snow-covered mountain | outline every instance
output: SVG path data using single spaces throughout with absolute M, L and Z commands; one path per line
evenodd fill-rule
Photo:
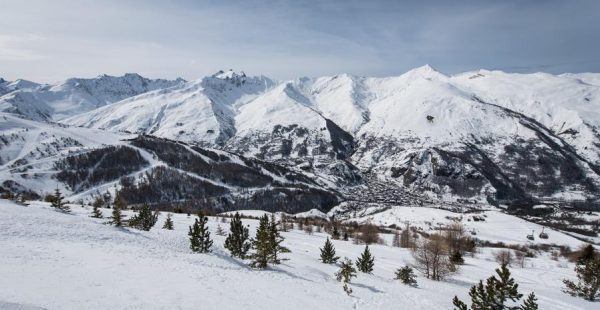
M 186 83 L 183 79 L 170 80 L 158 79 L 148 79 L 136 74 L 129 73 L 119 77 L 104 75 L 89 79 L 77 78 L 72 78 L 54 85 L 43 85 L 23 80 L 11 82 L 0 80 L 0 111 L 18 114 L 29 119 L 40 120 L 58 120 L 73 115 L 89 111 L 114 102 L 140 94 L 159 89 L 164 89 Z
M 108 130 L 150 134 L 177 140 L 214 145 L 222 144 L 231 138 L 237 132 L 234 119 L 237 108 L 252 100 L 276 84 L 266 77 L 247 77 L 244 73 L 238 74 L 231 71 L 221 72 L 200 80 L 186 83 L 167 89 L 162 89 L 129 98 L 119 102 L 97 109 L 85 114 L 76 115 L 64 121 L 69 124 L 93 128 L 99 128 Z
M 7 111 L 36 120 L 60 119 L 62 124 L 93 129 L 108 136 L 129 137 L 141 134 L 164 138 L 196 147 L 209 148 L 299 171 L 323 188 L 339 192 L 347 203 L 358 207 L 365 203 L 402 204 L 426 203 L 473 204 L 502 204 L 519 209 L 532 207 L 537 204 L 566 204 L 583 208 L 598 208 L 600 174 L 600 74 L 512 74 L 499 71 L 480 70 L 449 76 L 424 66 L 395 77 L 378 78 L 347 75 L 275 81 L 263 76 L 248 76 L 242 72 L 223 71 L 192 82 L 145 79 L 131 74 L 119 78 L 103 76 L 92 80 L 71 79 L 57 86 L 41 85 L 24 81 L 0 83 L 6 94 L 0 98 Z M 0 150 L 4 162 L 22 159 L 23 153 L 12 154 L 8 145 Z M 13 139 L 35 144 L 24 131 Z M 181 168 L 179 163 L 166 161 L 165 166 Z M 76 192 L 80 185 L 71 180 L 70 187 Z M 3 130 L 4 136 L 14 133 Z
M 302 168 L 323 175 L 334 175 L 340 179 L 350 179 L 349 184 L 357 184 L 356 168 L 365 176 L 372 175 L 387 184 L 434 200 L 529 205 L 541 201 L 553 202 L 565 200 L 583 202 L 597 199 L 600 170 L 600 74 L 515 74 L 483 70 L 447 76 L 427 65 L 395 77 L 375 78 L 344 75 L 274 82 L 264 77 L 250 77 L 230 71 L 218 73 L 198 81 L 133 97 L 90 112 L 67 118 L 64 122 L 72 125 L 116 131 L 150 134 L 221 149 Z
M 294 169 L 259 160 L 217 150 L 188 145 L 181 142 L 148 136 L 140 136 L 67 126 L 56 123 L 47 123 L 24 119 L 10 114 L 0 113 L 0 195 L 23 195 L 30 198 L 39 198 L 59 187 L 73 201 L 89 202 L 97 196 L 113 195 L 117 186 L 125 199 L 132 204 L 149 203 L 189 209 L 210 206 L 216 209 L 229 210 L 252 208 L 298 212 L 316 209 L 326 211 L 339 203 L 341 196 L 329 181 L 298 169 Z

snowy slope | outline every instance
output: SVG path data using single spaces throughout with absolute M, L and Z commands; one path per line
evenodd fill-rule
M 8 114 L 0 114 L 0 193 L 9 192 L 16 194 L 31 192 L 43 197 L 58 187 L 72 201 L 90 201 L 107 192 L 113 195 L 117 187 L 123 191 L 123 197 L 132 204 L 151 203 L 173 208 L 178 202 L 182 208 L 197 208 L 200 200 L 217 210 L 227 210 L 252 207 L 270 210 L 306 211 L 315 208 L 326 211 L 338 203 L 340 195 L 333 190 L 329 181 L 297 170 L 221 151 L 195 147 L 173 141 L 146 136 L 140 137 L 135 135 L 31 121 Z M 147 195 L 148 187 L 152 188 L 152 195 Z
M 364 198 L 360 190 L 354 190 L 352 186 L 365 185 L 375 178 L 397 189 L 430 200 L 459 203 L 496 204 L 530 207 L 538 203 L 596 203 L 600 200 L 600 99 L 599 74 L 518 74 L 481 70 L 448 76 L 426 65 L 394 77 L 377 78 L 342 75 L 275 82 L 262 76 L 251 77 L 232 71 L 222 71 L 199 80 L 134 96 L 91 111 L 63 119 L 66 124 L 117 132 L 148 134 L 227 151 L 302 169 L 316 176 L 328 178 L 356 200 Z M 22 109 L 31 114 L 38 111 L 41 116 L 52 114 L 53 107 L 26 107 Z
M 0 111 L 15 113 L 34 120 L 62 119 L 68 116 L 89 111 L 113 102 L 119 101 L 132 96 L 158 89 L 162 89 L 180 85 L 186 81 L 181 79 L 173 80 L 158 79 L 154 80 L 145 78 L 137 74 L 129 73 L 119 77 L 104 75 L 89 79 L 77 78 L 72 78 L 55 85 L 40 85 L 30 82 L 19 80 L 0 88 L 7 90 L 5 94 L 0 90 Z M 40 112 L 36 113 L 33 108 L 39 107 Z
M 371 245 L 370 249 L 375 257 L 375 266 L 373 275 L 359 274 L 349 285 L 354 292 L 348 297 L 333 275 L 339 267 L 318 262 L 319 250 L 327 235 L 319 233 L 310 235 L 298 230 L 283 232 L 284 244 L 293 252 L 282 255 L 289 260 L 263 271 L 248 269 L 247 263 L 230 257 L 223 247 L 224 237 L 215 235 L 217 224 L 227 230 L 227 223 L 220 223 L 211 218 L 209 225 L 214 241 L 213 254 L 193 254 L 189 249 L 187 231 L 194 219 L 183 214 L 173 214 L 175 230 L 170 231 L 159 229 L 167 213 L 162 214 L 157 225 L 149 232 L 114 227 L 101 224 L 107 220 L 89 219 L 90 209 L 73 206 L 73 214 L 62 214 L 50 209 L 47 204 L 36 203 L 26 208 L 0 199 L 3 215 L 0 219 L 0 282 L 0 308 L 19 309 L 196 309 L 200 306 L 204 309 L 281 309 L 282 305 L 287 309 L 451 309 L 454 295 L 467 300 L 469 287 L 493 274 L 497 265 L 492 258 L 494 250 L 484 248 L 474 257 L 466 257 L 466 263 L 457 274 L 442 282 L 430 281 L 418 274 L 418 288 L 406 286 L 393 279 L 395 269 L 414 262 L 408 250 L 382 245 Z M 562 279 L 574 277 L 573 265 L 563 260 L 552 261 L 547 253 L 526 260 L 526 268 L 512 267 L 511 271 L 522 292 L 527 293 L 534 291 L 539 300 L 540 309 L 595 309 L 598 305 L 561 293 Z M 342 241 L 333 240 L 338 255 L 355 259 L 365 247 Z M 242 220 L 250 226 L 252 236 L 257 224 L 255 220 Z M 391 235 L 385 235 L 384 239 L 391 240 Z M 110 210 L 104 209 L 104 214 L 109 215 Z
M 0 78 L 0 96 L 10 92 L 22 89 L 29 89 L 33 90 L 38 88 L 42 86 L 42 85 L 26 80 L 19 79 L 15 81 L 8 81 L 2 78 Z
M 0 113 L 0 181 L 5 182 L 11 180 L 23 186 L 40 194 L 49 192 L 58 186 L 64 189 L 64 185 L 52 178 L 56 172 L 54 166 L 57 161 L 68 156 L 107 145 L 115 145 L 122 144 L 122 140 L 132 136 L 91 129 L 85 129 L 49 123 L 38 122 L 21 118 L 11 114 Z
M 73 125 L 117 131 L 124 131 L 151 134 L 167 138 L 191 142 L 203 142 L 213 145 L 223 143 L 236 133 L 233 119 L 235 107 L 251 100 L 271 86 L 274 82 L 264 77 L 248 77 L 244 74 L 238 74 L 232 71 L 218 73 L 200 80 L 191 82 L 169 89 L 165 89 L 133 97 L 93 111 L 67 119 L 65 122 Z

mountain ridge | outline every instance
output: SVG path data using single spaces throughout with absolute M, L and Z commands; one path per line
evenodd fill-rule
M 497 71 L 479 70 L 446 76 L 426 64 L 395 77 L 375 78 L 342 74 L 333 76 L 276 81 L 263 76 L 248 76 L 243 72 L 221 71 L 201 79 L 134 95 L 99 108 L 60 120 L 65 124 L 128 134 L 150 135 L 226 151 L 304 171 L 335 185 L 349 201 L 363 201 L 365 197 L 377 197 L 378 202 L 386 202 L 382 195 L 369 196 L 370 187 L 375 186 L 399 203 L 410 201 L 403 198 L 419 196 L 425 201 L 454 202 L 521 206 L 549 202 L 586 203 L 597 206 L 600 178 L 600 87 L 594 84 L 600 78 L 600 74 L 514 74 Z M 373 174 L 379 181 L 371 182 Z

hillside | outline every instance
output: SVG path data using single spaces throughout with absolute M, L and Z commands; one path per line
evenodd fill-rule
M 273 211 L 282 210 L 293 212 L 307 211 L 314 208 L 326 211 L 339 203 L 341 196 L 336 190 L 333 179 L 316 176 L 297 169 L 292 169 L 268 162 L 220 151 L 188 145 L 180 142 L 147 136 L 139 136 L 29 121 L 7 114 L 0 114 L 2 135 L 0 135 L 0 174 L 2 178 L 0 193 L 25 194 L 31 198 L 40 197 L 58 188 L 67 193 L 71 201 L 91 201 L 102 194 L 115 195 L 116 185 L 130 203 L 149 203 L 169 208 L 178 207 L 192 209 L 208 206 L 221 211 L 237 209 L 260 208 Z
M 597 208 L 600 182 L 600 89 L 593 74 L 582 75 L 516 74 L 483 70 L 448 76 L 424 65 L 397 77 L 377 78 L 342 75 L 277 82 L 261 77 L 251 77 L 231 71 L 218 73 L 183 87 L 145 94 L 63 120 L 66 124 L 115 131 L 149 134 L 229 151 L 304 169 L 320 175 L 334 174 L 343 187 L 358 184 L 352 170 L 357 168 L 367 180 L 373 175 L 390 186 L 421 197 L 425 200 L 482 204 L 504 204 L 517 208 L 530 207 L 538 203 L 564 203 Z
M 321 233 L 307 234 L 299 229 L 282 233 L 291 252 L 283 255 L 289 260 L 263 271 L 249 269 L 245 262 L 230 257 L 223 247 L 224 237 L 216 235 L 215 230 L 219 222 L 210 217 L 209 226 L 215 241 L 211 254 L 193 254 L 189 249 L 187 231 L 194 218 L 181 214 L 173 214 L 175 231 L 159 229 L 167 213 L 162 213 L 157 225 L 148 232 L 102 225 L 107 220 L 89 218 L 89 208 L 73 205 L 73 214 L 58 213 L 43 203 L 32 203 L 28 208 L 0 199 L 3 215 L 0 219 L 0 272 L 4 289 L 0 291 L 0 307 L 4 309 L 85 309 L 116 308 L 139 309 L 196 308 L 200 305 L 205 308 L 233 309 L 246 308 L 280 309 L 283 303 L 290 309 L 331 309 L 335 308 L 382 309 L 406 308 L 415 309 L 452 309 L 451 299 L 456 295 L 463 299 L 467 298 L 468 288 L 492 274 L 497 266 L 492 258 L 495 250 L 483 247 L 474 257 L 466 257 L 466 263 L 457 274 L 442 282 L 428 280 L 418 274 L 418 287 L 405 286 L 393 279 L 393 272 L 401 266 L 413 263 L 409 250 L 383 245 L 370 245 L 375 258 L 375 269 L 373 275 L 361 274 L 351 282 L 352 296 L 347 296 L 333 276 L 338 267 L 318 262 L 319 250 L 328 235 Z M 574 277 L 572 264 L 561 258 L 554 262 L 546 252 L 527 259 L 525 268 L 515 267 L 510 269 L 522 293 L 536 291 L 541 309 L 595 309 L 596 304 L 561 293 L 562 279 Z M 343 241 L 333 240 L 338 255 L 355 259 L 365 246 Z M 558 240 L 576 246 L 578 241 L 561 236 Z M 499 222 L 495 228 L 510 230 L 511 223 Z M 250 226 L 252 235 L 257 221 L 244 219 Z M 389 245 L 392 235 L 383 235 Z M 106 216 L 111 211 L 104 208 Z

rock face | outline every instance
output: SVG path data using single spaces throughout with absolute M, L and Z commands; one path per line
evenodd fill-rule
M 447 76 L 426 65 L 396 77 L 373 78 L 344 75 L 277 82 L 262 76 L 252 77 L 231 71 L 222 71 L 199 80 L 140 94 L 61 120 L 65 124 L 122 133 L 146 134 L 183 142 L 196 147 L 209 147 L 299 171 L 321 187 L 336 190 L 349 202 L 380 202 L 387 203 L 426 202 L 504 204 L 513 208 L 526 209 L 540 202 L 567 204 L 597 208 L 600 180 L 600 87 L 598 74 L 515 74 L 482 70 Z M 52 114 L 55 108 L 40 109 L 40 115 Z

